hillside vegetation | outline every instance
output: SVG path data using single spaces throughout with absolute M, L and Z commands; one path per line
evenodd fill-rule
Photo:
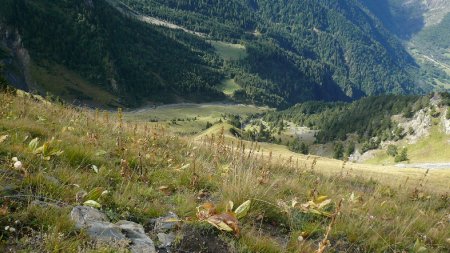
M 1 0 L 0 21 L 7 26 L 1 30 L 10 30 L 10 38 L 4 38 L 6 46 L 12 44 L 14 40 L 19 40 L 28 51 L 34 64 L 48 70 L 54 65 L 62 65 L 79 74 L 93 86 L 102 88 L 120 97 L 123 103 L 138 105 L 144 99 L 160 102 L 174 101 L 177 96 L 196 101 L 204 101 L 212 98 L 219 99 L 224 98 L 213 86 L 221 82 L 222 76 L 218 71 L 213 69 L 213 48 L 207 43 L 180 31 L 162 29 L 155 26 L 151 26 L 123 15 L 105 1 L 49 1 L 45 0 L 33 1 L 19 1 Z M 41 86 L 61 86 L 59 79 L 49 83 L 44 81 L 37 76 L 33 77 L 39 81 Z M 65 96 L 63 92 L 57 92 L 53 95 Z M 14 49 L 7 58 L 14 58 Z M 43 91 L 57 90 L 48 88 Z M 70 94 L 72 90 L 64 91 Z
M 61 81 L 41 76 L 46 72 L 60 77 L 53 69 L 63 67 L 78 74 L 89 85 L 99 87 L 118 98 L 112 105 L 119 103 L 135 106 L 147 101 L 163 103 L 185 101 L 223 100 L 226 96 L 220 91 L 225 91 L 229 98 L 240 101 L 277 107 L 283 107 L 308 100 L 346 100 L 384 93 L 410 93 L 419 91 L 410 73 L 416 69 L 415 63 L 399 42 L 368 9 L 365 5 L 358 1 L 246 1 L 240 0 L 226 1 L 170 1 L 148 0 L 53 1 L 3 0 L 0 15 L 3 47 L 7 49 L 7 54 L 0 54 L 5 64 L 23 56 L 23 49 L 29 52 L 31 61 L 22 60 L 23 74 L 30 89 L 36 89 L 43 94 L 48 91 L 69 99 L 74 90 L 82 94 L 86 89 L 68 84 L 61 88 L 51 88 L 60 85 Z M 231 78 L 238 86 L 230 92 L 216 86 Z M 5 69 L 9 80 L 19 86 L 18 78 L 11 66 Z M 92 100 L 98 92 L 85 92 L 84 101 Z M 143 22 L 158 18 L 160 26 Z M 29 73 L 34 64 L 43 70 Z
M 446 176 L 437 171 L 409 171 L 410 179 L 383 182 L 365 177 L 364 168 L 354 170 L 351 164 L 307 156 L 285 157 L 262 151 L 260 144 L 230 140 L 222 129 L 195 139 L 179 137 L 163 127 L 135 121 L 125 121 L 121 109 L 117 113 L 94 111 L 52 103 L 22 92 L 0 94 L 0 226 L 0 250 L 5 251 L 76 252 L 114 252 L 127 250 L 129 242 L 121 244 L 103 244 L 91 238 L 88 230 L 77 228 L 69 214 L 76 205 L 91 205 L 107 216 L 110 221 L 127 220 L 142 224 L 147 234 L 162 248 L 150 219 L 160 217 L 170 211 L 178 214 L 177 227 L 172 228 L 176 238 L 169 247 L 174 251 L 219 252 L 325 252 L 414 251 L 447 252 L 449 248 L 448 209 L 448 189 L 445 185 Z M 228 216 L 222 216 L 234 232 L 220 231 L 201 219 L 211 211 L 205 203 L 215 203 L 218 213 L 230 208 L 229 200 L 238 205 L 248 200 L 251 204 L 248 213 L 238 221 Z M 443 179 L 444 184 L 433 184 Z M 380 173 L 378 169 L 368 171 Z
M 349 103 L 338 103 L 308 102 L 297 105 L 283 111 L 271 113 L 265 116 L 265 120 L 274 122 L 282 120 L 291 121 L 301 126 L 306 126 L 319 131 L 316 135 L 317 141 L 321 143 L 338 140 L 345 140 L 351 134 L 357 134 L 359 140 L 366 141 L 374 137 L 378 137 L 384 140 L 395 138 L 395 131 L 397 127 L 392 121 L 391 117 L 398 114 L 402 114 L 409 118 L 417 111 L 429 105 L 429 97 L 425 96 L 403 96 L 387 95 L 385 96 L 371 97 L 365 98 Z

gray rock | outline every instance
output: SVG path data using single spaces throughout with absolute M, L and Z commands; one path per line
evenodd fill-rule
M 170 247 L 174 242 L 176 238 L 175 234 L 172 232 L 171 232 L 167 234 L 163 233 L 158 233 L 157 236 L 160 243 L 159 247 L 163 248 Z
M 13 195 L 17 193 L 19 188 L 17 185 L 2 185 L 4 186 L 0 186 L 0 195 L 2 196 L 9 195 Z
M 171 212 L 169 212 L 168 216 L 157 218 L 155 221 L 154 231 L 157 233 L 163 233 L 174 229 L 178 226 L 179 222 L 179 218 L 175 213 Z
M 88 234 L 93 240 L 107 242 L 116 245 L 128 245 L 131 252 L 136 253 L 157 253 L 153 241 L 146 235 L 142 225 L 128 221 L 120 221 L 115 224 L 109 222 L 107 216 L 95 208 L 83 206 L 77 206 L 72 209 L 70 216 L 73 221 L 74 221 L 77 228 L 81 229 L 85 229 Z
M 97 221 L 96 222 L 92 222 L 85 227 L 86 230 L 89 235 L 95 240 L 107 241 L 116 242 L 127 240 L 126 236 L 123 234 L 120 228 L 109 222 L 105 222 Z
M 102 213 L 96 209 L 91 207 L 81 206 L 77 206 L 72 209 L 71 214 L 71 219 L 75 222 L 75 226 L 80 229 L 85 229 L 89 235 L 95 240 L 117 241 L 126 240 L 125 234 L 122 234 L 121 229 L 108 221 L 108 219 L 105 214 Z
M 85 206 L 77 206 L 72 209 L 72 210 L 70 215 L 72 220 L 74 221 L 77 228 L 83 228 L 93 222 L 108 222 L 108 219 L 106 215 L 102 213 L 98 210 L 94 208 Z
M 155 246 L 153 241 L 146 235 L 144 229 L 142 225 L 129 221 L 120 221 L 116 223 L 116 226 L 120 228 L 125 235 L 131 242 L 130 248 L 131 252 L 136 253 L 151 253 L 156 252 Z
M 24 176 L 19 172 L 15 170 L 5 169 L 0 169 L 0 176 L 7 177 L 15 179 L 23 179 Z

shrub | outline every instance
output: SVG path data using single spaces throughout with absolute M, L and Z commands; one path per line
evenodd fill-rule
M 333 157 L 336 159 L 341 159 L 343 158 L 344 148 L 343 144 L 341 142 L 337 142 L 336 144 L 335 142 L 334 149 L 334 153 Z
M 346 152 L 345 156 L 348 157 L 354 153 L 355 151 L 355 143 L 352 141 L 351 141 L 348 146 Z
M 387 148 L 387 153 L 388 155 L 393 157 L 397 156 L 398 152 L 397 146 L 391 144 L 391 146 L 390 144 Z
M 400 153 L 395 156 L 395 162 L 401 162 L 409 160 L 407 154 L 407 148 L 403 148 Z
M 377 149 L 379 146 L 380 142 L 381 141 L 372 139 L 366 142 L 362 145 L 362 153 L 364 153 L 370 150 Z
M 297 138 L 295 138 L 293 142 L 288 144 L 288 146 L 290 150 L 298 153 L 305 154 L 305 155 L 309 153 L 309 149 L 308 145 L 307 145 L 303 142 L 302 142 Z

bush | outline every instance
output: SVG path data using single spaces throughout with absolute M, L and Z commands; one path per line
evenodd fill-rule
M 336 144 L 335 142 L 334 149 L 334 153 L 333 157 L 336 159 L 342 159 L 343 157 L 344 151 L 344 147 L 342 143 L 341 142 L 337 142 Z
M 377 149 L 379 146 L 380 142 L 381 141 L 372 139 L 366 142 L 362 145 L 362 153 L 364 153 L 370 150 Z
M 407 148 L 403 148 L 401 152 L 395 156 L 395 162 L 401 162 L 409 160 L 407 154 Z
M 387 148 L 387 153 L 388 155 L 393 157 L 397 156 L 398 152 L 397 146 L 391 144 L 391 146 L 390 144 Z
M 297 137 L 293 142 L 288 144 L 289 149 L 292 151 L 303 154 L 309 154 L 309 147 L 303 142 L 301 142 Z
M 345 156 L 348 157 L 354 153 L 355 151 L 355 143 L 352 141 L 351 141 L 348 146 L 346 152 Z

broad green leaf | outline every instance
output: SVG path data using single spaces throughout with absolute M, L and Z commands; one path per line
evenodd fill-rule
M 331 199 L 328 199 L 324 201 L 319 204 L 318 207 L 320 209 L 322 209 L 326 206 L 331 203 Z
M 184 165 L 179 169 L 183 170 L 189 168 L 190 164 L 185 164 L 187 165 Z
M 87 200 L 98 200 L 104 191 L 105 189 L 101 187 L 96 187 L 87 194 L 84 199 Z
M 97 166 L 96 165 L 92 165 L 91 167 L 94 171 L 97 175 L 99 172 L 99 170 Z
M 101 205 L 97 202 L 93 200 L 88 200 L 84 202 L 83 205 L 86 206 L 97 208 L 101 208 Z
M 29 145 L 28 145 L 31 150 L 34 151 L 35 151 L 38 146 L 39 142 L 39 138 L 34 138 L 34 139 L 30 141 Z
M 314 202 L 318 204 L 328 199 L 328 196 L 325 196 L 324 195 L 317 197 L 317 198 Z
M 250 208 L 251 204 L 251 200 L 247 200 L 238 207 L 236 208 L 235 212 L 237 219 L 240 219 L 246 216 Z
M 208 224 L 209 223 L 218 229 L 221 230 L 229 232 L 233 232 L 233 229 L 224 222 L 220 220 L 217 220 L 212 217 L 211 217 L 207 219 Z

